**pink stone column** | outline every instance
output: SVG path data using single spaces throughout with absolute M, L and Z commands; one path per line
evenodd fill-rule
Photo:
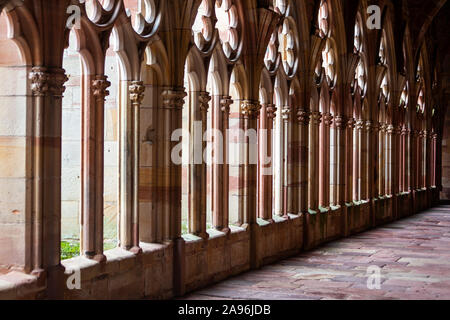
M 330 128 L 333 122 L 333 116 L 327 113 L 323 115 L 323 121 L 320 128 L 321 132 L 320 138 L 319 163 L 319 206 L 323 208 L 328 208 L 330 204 Z
M 319 185 L 320 181 L 319 175 L 320 169 L 319 159 L 320 157 L 319 136 L 319 132 L 321 125 L 322 114 L 316 111 L 311 113 L 311 122 L 309 128 L 309 140 L 310 144 L 309 157 L 309 177 L 308 175 L 309 185 L 308 189 L 309 193 L 308 199 L 309 205 L 309 209 L 317 212 L 319 208 L 319 197 L 320 189 Z
M 54 68 L 34 67 L 30 73 L 31 87 L 34 99 L 35 114 L 33 115 L 34 127 L 33 155 L 35 158 L 32 165 L 34 177 L 32 191 L 33 198 L 32 202 L 33 208 L 32 212 L 30 244 L 31 250 L 31 268 L 34 274 L 41 277 L 46 273 L 47 289 L 47 298 L 52 299 L 61 297 L 63 293 L 63 276 L 64 270 L 60 263 L 61 245 L 61 146 L 62 124 L 62 98 L 65 90 L 64 83 L 68 80 L 64 69 Z
M 308 174 L 309 168 L 309 158 L 310 154 L 309 147 L 309 126 L 311 118 L 311 113 L 307 110 L 300 109 L 297 114 L 297 117 L 299 129 L 299 140 L 298 159 L 300 168 L 299 173 L 299 181 L 300 185 L 299 196 L 299 206 L 297 214 L 308 214 L 309 205 L 308 200 L 309 202 L 309 178 Z
M 212 99 L 207 92 L 200 92 L 198 93 L 193 93 L 196 97 L 199 103 L 194 103 L 191 109 L 190 134 L 191 139 L 190 144 L 194 149 L 194 155 L 189 166 L 189 174 L 188 178 L 189 182 L 189 232 L 203 239 L 208 239 L 209 236 L 206 230 L 207 219 L 206 218 L 207 177 L 207 167 L 203 157 L 203 152 L 206 148 L 207 142 L 203 139 L 207 130 L 207 116 L 209 108 L 209 103 Z M 196 123 L 201 123 L 202 127 L 198 131 Z
M 272 144 L 273 124 L 276 114 L 276 107 L 272 104 L 266 104 L 261 107 L 259 126 L 259 180 L 258 213 L 258 217 L 272 223 L 273 219 L 272 200 L 273 202 L 273 148 Z M 263 135 L 264 129 L 266 135 L 263 140 Z M 270 159 L 270 162 L 266 162 Z
M 104 204 L 103 200 L 104 190 L 104 110 L 105 97 L 110 94 L 107 90 L 110 84 L 105 75 L 98 75 L 93 78 L 88 87 L 91 91 L 91 95 L 87 96 L 82 105 L 82 139 L 81 198 L 81 250 L 83 255 L 89 259 L 94 259 L 101 262 L 107 260 L 103 254 L 103 214 Z
M 257 177 L 257 154 L 252 154 L 257 152 L 257 146 L 251 145 L 248 137 L 251 133 L 250 131 L 257 129 L 257 120 L 260 109 L 260 104 L 256 101 L 244 100 L 241 105 L 241 109 L 244 131 L 246 135 L 244 151 L 243 157 L 244 161 L 242 178 L 244 197 L 243 201 L 244 225 L 247 226 L 250 233 L 250 263 L 252 268 L 258 267 L 259 263 L 257 260 L 257 211 L 256 205 L 257 197 L 256 189 Z

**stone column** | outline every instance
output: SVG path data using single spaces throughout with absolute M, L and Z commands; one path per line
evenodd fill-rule
M 164 136 L 163 147 L 161 151 L 164 155 L 164 162 L 163 173 L 159 185 L 163 190 L 162 195 L 166 202 L 164 206 L 164 240 L 174 240 L 181 239 L 182 230 L 181 229 L 181 206 L 182 168 L 181 164 L 175 164 L 171 158 L 172 151 L 179 142 L 175 141 L 171 141 L 171 136 L 174 131 L 182 128 L 182 111 L 184 103 L 184 99 L 187 95 L 183 88 L 168 88 L 162 93 L 163 101 L 163 117 L 165 126 L 164 131 Z
M 258 213 L 258 217 L 267 221 L 273 222 L 273 212 L 272 208 L 273 196 L 273 148 L 272 143 L 273 123 L 276 116 L 276 108 L 274 104 L 267 104 L 262 106 L 260 116 L 259 129 L 259 180 Z
M 43 158 L 45 145 L 43 144 L 44 134 L 44 108 L 46 100 L 46 96 L 49 92 L 49 75 L 44 67 L 34 67 L 29 76 L 31 83 L 31 88 L 34 99 L 34 116 L 33 121 L 34 125 L 33 140 L 33 195 L 32 212 L 31 249 L 30 268 L 34 274 L 38 276 L 43 273 L 43 248 L 44 242 L 43 232 L 44 214 L 43 210 L 44 180 L 44 175 Z
M 335 139 L 336 143 L 335 147 L 336 159 L 335 171 L 336 169 L 335 178 L 335 205 L 338 205 L 342 207 L 345 205 L 345 191 L 346 171 L 347 173 L 346 166 L 347 158 L 350 159 L 351 157 L 346 156 L 347 151 L 346 148 L 346 132 L 348 124 L 348 120 L 344 115 L 339 115 L 335 117 Z M 351 165 L 351 160 L 348 160 L 350 163 Z
M 212 178 L 213 176 L 214 191 L 212 197 L 213 219 L 213 227 L 218 230 L 226 233 L 230 233 L 229 224 L 229 144 L 227 132 L 229 128 L 230 106 L 234 103 L 230 96 L 214 96 L 213 121 L 213 129 L 222 135 L 222 142 L 219 138 L 214 140 L 214 148 L 215 152 L 222 152 L 222 163 L 213 163 Z
M 386 178 L 386 189 L 385 193 L 388 195 L 397 195 L 393 191 L 394 184 L 396 184 L 393 173 L 396 168 L 395 165 L 395 160 L 396 140 L 395 129 L 393 125 L 388 125 L 386 129 L 386 156 L 387 160 L 386 162 L 388 175 L 387 173 Z
M 385 154 L 386 150 L 385 146 L 386 138 L 386 130 L 387 126 L 383 123 L 380 124 L 378 135 L 379 133 L 378 156 L 379 154 L 378 161 L 378 194 L 375 196 L 382 196 L 386 195 L 385 190 L 385 183 L 386 179 L 385 170 L 385 162 L 386 158 Z
M 346 130 L 346 151 L 347 156 L 346 165 L 346 171 L 345 178 L 346 176 L 345 195 L 345 203 L 349 204 L 353 202 L 353 195 L 357 185 L 358 173 L 358 167 L 355 163 L 355 158 L 356 154 L 355 149 L 358 150 L 357 147 L 358 143 L 356 140 L 356 146 L 354 143 L 354 137 L 356 134 L 355 127 L 356 121 L 352 118 L 348 120 Z
M 319 210 L 319 191 L 320 193 L 319 182 L 320 182 L 319 175 L 320 168 L 319 167 L 320 150 L 319 145 L 319 131 L 321 124 L 322 116 L 320 112 L 315 111 L 311 113 L 311 122 L 309 128 L 309 140 L 310 144 L 309 157 L 309 174 L 308 178 L 309 182 L 309 209 L 316 212 Z
M 432 160 L 432 167 L 431 186 L 433 187 L 437 187 L 437 178 L 436 180 L 437 174 L 437 146 L 438 136 L 437 134 L 433 134 L 432 137 L 432 147 L 433 145 L 432 152 L 433 155 Z
M 365 174 L 364 167 L 365 163 L 364 158 L 365 153 L 364 134 L 364 121 L 359 119 L 356 123 L 355 132 L 356 139 L 355 140 L 356 144 L 354 152 L 354 163 L 355 173 L 353 191 L 353 200 L 360 201 L 366 198 L 366 181 L 364 178 Z
M 60 263 L 61 239 L 61 146 L 62 124 L 62 98 L 65 90 L 64 83 L 68 80 L 64 69 L 56 68 L 34 67 L 30 73 L 31 87 L 34 97 L 35 113 L 33 118 L 34 122 L 33 165 L 34 174 L 33 189 L 32 229 L 31 244 L 33 273 L 39 276 L 46 273 L 47 277 L 47 298 L 52 299 L 61 297 L 63 293 L 63 283 L 64 269 Z
M 104 192 L 104 109 L 105 97 L 109 95 L 107 89 L 111 84 L 104 75 L 96 75 L 90 83 L 91 94 L 82 108 L 82 139 L 81 200 L 81 251 L 84 256 L 89 259 L 94 259 L 103 263 L 106 259 L 103 253 L 103 214 L 104 204 L 103 200 Z
M 141 252 L 139 245 L 139 195 L 140 139 L 140 108 L 144 97 L 145 87 L 141 81 L 132 81 L 128 88 L 131 105 L 121 106 L 120 115 L 121 113 L 120 151 L 119 178 L 120 176 L 119 189 L 120 226 L 119 231 L 120 246 L 125 249 L 137 254 Z
M 252 130 L 256 130 L 257 126 L 257 120 L 260 109 L 260 104 L 256 101 L 244 100 L 241 105 L 241 112 L 243 120 L 243 126 L 245 134 L 245 142 L 243 158 L 244 160 L 242 182 L 243 180 L 243 203 L 244 225 L 247 225 L 250 233 L 250 263 L 252 268 L 258 267 L 259 263 L 257 255 L 257 221 L 256 202 L 257 198 L 256 194 L 257 172 L 257 145 L 253 146 L 249 138 Z
M 321 132 L 320 138 L 319 165 L 319 206 L 323 208 L 328 208 L 330 204 L 330 128 L 333 123 L 333 117 L 330 113 L 323 114 L 323 121 L 320 128 Z
M 283 135 L 282 142 L 282 162 L 281 166 L 282 186 L 282 210 L 279 215 L 288 219 L 288 213 L 293 213 L 292 201 L 293 192 L 292 187 L 293 174 L 292 169 L 291 157 L 289 153 L 290 143 L 292 137 L 291 132 L 291 106 L 284 106 L 281 111 L 282 119 L 282 124 L 283 128 L 282 131 Z
M 308 214 L 309 205 L 308 200 L 309 202 L 309 187 L 308 183 L 309 179 L 308 173 L 309 167 L 309 155 L 310 157 L 309 148 L 309 129 L 311 114 L 309 111 L 301 109 L 297 112 L 297 117 L 299 128 L 299 154 L 297 155 L 299 163 L 300 168 L 299 173 L 299 181 L 300 185 L 299 196 L 299 206 L 297 214 Z
M 206 222 L 207 172 L 207 167 L 203 157 L 203 151 L 207 146 L 207 142 L 203 139 L 207 129 L 207 115 L 211 98 L 207 92 L 198 92 L 198 105 L 194 104 L 191 111 L 190 134 L 190 144 L 194 149 L 193 159 L 191 159 L 189 169 L 189 232 L 204 239 L 208 239 L 208 234 L 206 230 Z M 214 199 L 217 192 L 213 186 L 212 192 Z M 197 128 L 197 123 L 201 123 L 201 128 Z M 216 186 L 216 180 L 215 178 L 212 185 Z M 216 136 L 213 140 L 217 140 Z

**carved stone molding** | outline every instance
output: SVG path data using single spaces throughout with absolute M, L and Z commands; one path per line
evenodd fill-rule
M 344 130 L 346 128 L 348 121 L 348 120 L 345 116 L 339 115 L 335 117 L 334 118 L 334 122 L 336 129 L 340 130 Z
M 257 118 L 261 107 L 258 102 L 251 101 L 247 100 L 244 100 L 241 105 L 241 112 L 245 119 L 255 119 Z
M 132 81 L 129 87 L 130 100 L 131 100 L 133 104 L 142 104 L 144 97 L 145 87 L 142 81 Z
M 107 78 L 106 76 L 102 76 L 98 75 L 93 81 L 92 79 L 92 84 L 91 86 L 94 97 L 95 97 L 99 100 L 104 101 L 105 97 L 109 95 L 109 91 L 107 89 L 111 84 L 110 82 L 106 80 Z
M 288 121 L 290 119 L 292 111 L 290 107 L 288 106 L 284 106 L 281 111 L 282 117 L 282 118 L 284 121 Z
M 366 121 L 365 124 L 365 128 L 368 133 L 375 131 L 375 126 L 373 122 L 374 121 Z
M 184 105 L 184 99 L 187 95 L 185 91 L 183 90 L 164 90 L 162 94 L 163 102 L 163 106 L 165 109 L 182 110 Z
M 297 117 L 299 124 L 306 126 L 308 126 L 310 122 L 311 118 L 311 113 L 308 111 L 302 109 L 298 111 L 297 116 Z
M 202 112 L 205 113 L 208 111 L 209 107 L 209 102 L 211 101 L 211 97 L 208 92 L 200 92 L 199 97 L 199 107 Z
M 347 124 L 347 128 L 351 129 L 351 130 L 355 129 L 356 125 L 356 120 L 354 118 L 350 118 L 349 120 L 348 118 Z
M 44 96 L 49 90 L 49 74 L 47 73 L 45 68 L 37 67 L 33 67 L 32 70 L 29 75 L 29 79 L 31 82 L 31 88 L 33 95 L 38 96 Z
M 322 114 L 319 112 L 312 112 L 311 115 L 311 119 L 312 123 L 316 125 L 320 125 L 322 120 Z
M 363 120 L 360 120 L 356 121 L 356 129 L 359 130 L 363 130 L 365 126 L 365 122 Z
M 334 123 L 333 122 L 334 117 L 329 113 L 324 113 L 326 114 L 323 114 L 322 118 L 324 125 L 329 126 L 330 126 Z
M 221 111 L 229 115 L 231 110 L 230 107 L 233 103 L 232 97 L 230 96 L 223 96 L 221 100 L 220 101 L 220 105 Z
M 58 98 L 62 98 L 66 88 L 64 85 L 68 80 L 68 78 L 65 73 L 65 69 L 58 69 L 51 72 L 48 74 L 49 78 L 49 90 L 53 95 L 54 97 Z
M 395 129 L 393 125 L 386 125 L 385 127 L 387 128 L 385 129 L 387 134 L 392 135 L 395 133 Z

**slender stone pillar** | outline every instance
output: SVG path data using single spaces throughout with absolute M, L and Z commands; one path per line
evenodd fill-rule
M 309 202 L 309 175 L 308 177 L 309 161 L 310 152 L 309 149 L 309 128 L 311 117 L 311 113 L 307 110 L 300 109 L 297 114 L 297 118 L 299 127 L 299 144 L 300 146 L 298 151 L 299 153 L 298 157 L 300 166 L 299 175 L 300 188 L 299 193 L 299 204 L 298 213 L 304 214 L 304 215 L 308 214 L 309 205 L 308 200 Z
M 319 158 L 319 206 L 323 208 L 328 208 L 330 204 L 330 128 L 333 123 L 333 117 L 330 113 L 323 114 L 323 121 L 321 124 L 320 147 Z
M 128 88 L 131 105 L 122 106 L 120 111 L 121 115 L 120 150 L 120 181 L 119 186 L 120 228 L 119 232 L 120 246 L 125 249 L 137 254 L 141 252 L 139 245 L 139 170 L 140 164 L 139 160 L 140 156 L 140 108 L 144 97 L 145 87 L 141 81 L 132 81 Z
M 282 161 L 281 165 L 282 187 L 282 210 L 279 214 L 284 218 L 288 218 L 288 213 L 293 213 L 292 200 L 293 193 L 292 186 L 292 180 L 293 176 L 291 158 L 289 151 L 290 146 L 290 142 L 292 138 L 291 131 L 291 106 L 284 106 L 281 111 L 282 117 L 283 134 L 282 141 Z
M 354 137 L 356 133 L 355 128 L 356 121 L 352 118 L 350 118 L 347 123 L 346 130 L 346 145 L 345 152 L 347 155 L 345 177 L 346 177 L 345 192 L 345 203 L 349 204 L 352 203 L 354 191 L 357 184 L 358 174 L 357 175 L 358 168 L 355 164 L 355 156 L 357 148 L 357 141 L 355 147 L 354 141 Z
M 309 157 L 309 178 L 308 176 L 309 184 L 309 208 L 313 211 L 317 212 L 319 208 L 319 181 L 320 183 L 319 174 L 320 169 L 319 166 L 320 151 L 319 144 L 319 132 L 321 124 L 322 117 L 321 113 L 316 111 L 311 113 L 311 122 L 309 128 L 309 140 L 310 144 Z
M 103 199 L 104 195 L 104 109 L 105 97 L 109 95 L 107 89 L 111 84 L 104 75 L 97 75 L 92 80 L 90 84 L 91 94 L 82 107 L 82 155 L 81 184 L 82 188 L 81 193 L 81 250 L 83 255 L 88 258 L 103 262 L 107 259 L 103 254 L 103 215 L 104 203 Z
M 31 87 L 34 97 L 35 112 L 34 117 L 34 133 L 33 154 L 36 158 L 33 161 L 34 179 L 33 184 L 32 237 L 32 262 L 33 273 L 39 276 L 45 273 L 47 274 L 47 298 L 52 299 L 61 298 L 63 294 L 63 277 L 64 269 L 60 263 L 61 239 L 61 146 L 62 124 L 62 98 L 65 90 L 64 83 L 68 80 L 64 69 L 54 68 L 34 67 L 30 75 Z
M 258 217 L 267 221 L 273 222 L 273 212 L 272 208 L 273 196 L 273 148 L 272 144 L 273 124 L 276 114 L 276 108 L 274 104 L 267 104 L 262 106 L 260 115 L 259 128 L 259 138 L 260 136 L 259 145 L 259 180 L 258 213 Z
M 229 152 L 229 148 L 227 131 L 229 128 L 230 106 L 234 103 L 230 96 L 215 96 L 213 100 L 214 105 L 212 118 L 213 128 L 217 133 L 221 133 L 222 139 L 216 138 L 213 140 L 214 152 L 222 152 L 222 163 L 218 163 L 214 162 L 212 166 L 213 188 L 212 202 L 213 214 L 213 227 L 218 230 L 226 233 L 230 233 L 229 224 Z
M 176 130 L 182 128 L 182 111 L 184 103 L 184 99 L 187 95 L 183 88 L 168 88 L 162 93 L 163 101 L 163 117 L 165 126 L 164 131 L 164 140 L 163 147 L 161 151 L 164 155 L 164 166 L 162 175 L 159 184 L 163 189 L 163 197 L 166 201 L 164 215 L 164 240 L 174 240 L 181 239 L 182 230 L 181 229 L 181 192 L 182 180 L 181 171 L 182 167 L 181 164 L 177 164 L 172 161 L 172 153 L 179 141 L 171 141 L 172 133 Z
M 244 195 L 243 200 L 244 225 L 247 225 L 250 233 L 250 263 L 252 268 L 258 267 L 259 263 L 257 255 L 257 217 L 256 204 L 257 198 L 256 194 L 257 172 L 257 146 L 253 145 L 249 138 L 252 134 L 251 131 L 257 129 L 257 120 L 260 109 L 259 103 L 255 101 L 244 100 L 241 105 L 241 112 L 243 120 L 243 124 L 245 135 L 245 142 L 243 158 L 244 160 L 242 182 L 243 180 L 243 191 Z
M 207 92 L 198 92 L 198 105 L 194 105 L 191 111 L 190 136 L 190 145 L 194 147 L 194 155 L 190 162 L 189 175 L 189 232 L 207 240 L 209 236 L 206 230 L 207 218 L 206 208 L 207 186 L 207 167 L 203 157 L 203 152 L 206 148 L 207 142 L 203 139 L 207 130 L 207 118 L 209 106 L 211 98 Z M 212 188 L 213 197 L 215 197 L 216 189 Z M 201 123 L 201 128 L 197 128 L 197 123 Z M 216 184 L 216 179 L 214 179 L 214 187 Z M 219 137 L 214 137 L 215 141 Z M 200 141 L 201 145 L 197 145 Z
M 347 151 L 346 148 L 346 132 L 348 124 L 348 120 L 344 115 L 339 115 L 335 117 L 334 125 L 335 123 L 335 139 L 336 143 L 335 148 L 336 159 L 335 170 L 335 195 L 335 205 L 343 207 L 345 204 L 345 191 L 346 171 L 347 173 L 346 166 L 347 158 L 351 158 L 346 156 Z M 349 160 L 349 161 L 351 165 L 351 160 Z
M 364 121 L 359 119 L 356 123 L 355 132 L 355 137 L 354 156 L 354 163 L 355 173 L 353 191 L 353 200 L 360 201 L 366 198 L 366 182 L 364 178 L 364 167 L 365 163 L 364 158 L 365 153 L 364 134 Z
M 43 222 L 44 214 L 43 210 L 44 178 L 44 169 L 43 164 L 44 146 L 43 142 L 44 132 L 43 114 L 46 100 L 46 96 L 49 92 L 49 75 L 46 68 L 40 67 L 34 67 L 29 76 L 31 83 L 31 88 L 34 99 L 34 116 L 33 121 L 34 125 L 33 140 L 33 197 L 32 211 L 31 250 L 30 268 L 35 275 L 39 276 L 44 272 L 43 259 Z

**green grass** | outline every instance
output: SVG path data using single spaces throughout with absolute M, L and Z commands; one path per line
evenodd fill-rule
M 62 241 L 61 244 L 61 260 L 65 260 L 70 259 L 76 257 L 80 255 L 80 243 L 78 242 L 74 242 Z
M 61 241 L 61 260 L 65 260 L 72 259 L 72 258 L 80 256 L 80 242 L 76 240 L 64 240 L 66 241 Z M 117 247 L 117 241 L 115 240 L 105 240 L 104 245 L 104 251 L 107 251 L 113 249 Z

